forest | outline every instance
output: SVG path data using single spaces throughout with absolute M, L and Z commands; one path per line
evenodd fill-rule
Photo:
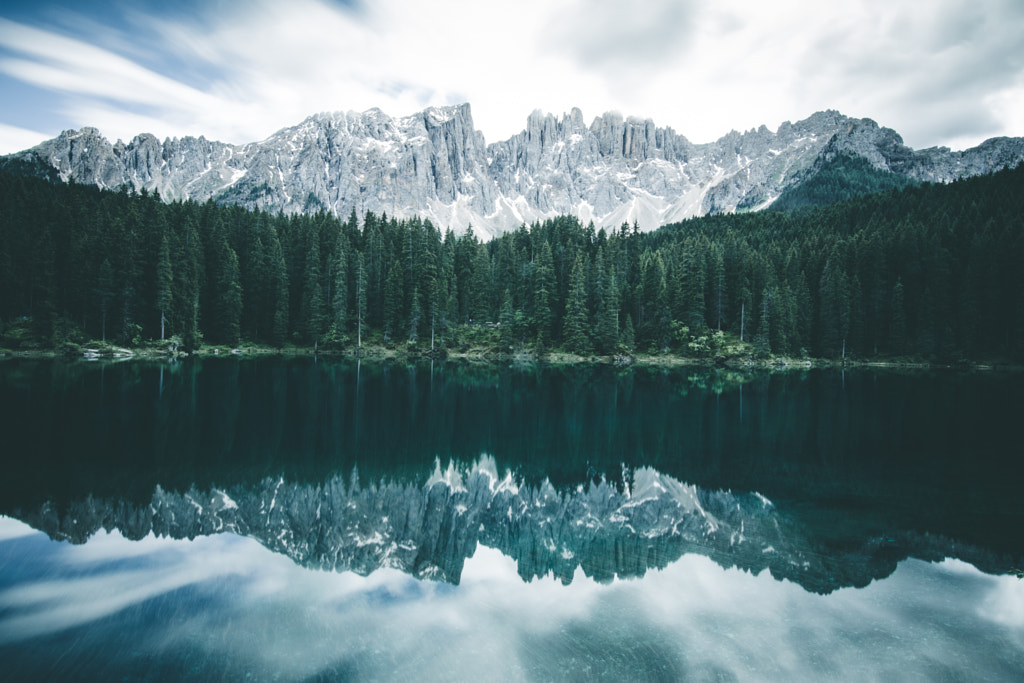
M 909 186 L 852 198 L 824 207 L 704 216 L 643 233 L 633 224 L 606 231 L 565 216 L 523 226 L 487 242 L 424 222 L 368 213 L 343 220 L 326 213 L 284 215 L 191 201 L 164 203 L 158 195 L 124 188 L 117 192 L 0 172 L 0 348 L 60 348 L 97 341 L 130 346 L 165 340 L 188 352 L 205 345 L 299 346 L 341 350 L 373 344 L 418 351 L 458 348 L 476 329 L 489 329 L 503 351 L 561 351 L 581 355 L 660 353 L 712 358 L 729 338 L 745 341 L 754 355 L 837 359 L 1024 360 L 1024 165 L 1015 169 L 953 183 Z

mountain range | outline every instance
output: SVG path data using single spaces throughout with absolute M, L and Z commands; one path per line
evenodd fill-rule
M 906 146 L 898 133 L 867 118 L 851 118 L 829 109 L 795 123 L 785 122 L 774 133 L 764 126 L 741 133 L 734 131 L 712 143 L 696 144 L 669 128 L 659 128 L 651 120 L 606 113 L 587 125 L 579 108 L 560 117 L 536 111 L 528 117 L 525 130 L 507 140 L 489 144 L 474 126 L 469 104 L 429 108 L 411 116 L 393 118 L 380 111 L 317 114 L 260 142 L 236 145 L 192 137 L 159 140 L 149 133 L 112 144 L 93 127 L 67 131 L 33 148 L 0 158 L 0 168 L 112 189 L 125 187 L 159 193 L 165 200 L 211 200 L 287 214 L 325 210 L 342 218 L 371 211 L 401 218 L 420 216 L 459 233 L 470 226 L 482 237 L 495 236 L 523 224 L 559 215 L 572 215 L 603 228 L 635 223 L 646 230 L 702 214 L 766 209 L 785 192 L 805 183 L 838 156 L 859 157 L 877 171 L 915 182 L 947 182 L 1015 166 L 1024 158 L 1024 138 L 993 138 L 964 152 L 937 147 L 916 151 Z

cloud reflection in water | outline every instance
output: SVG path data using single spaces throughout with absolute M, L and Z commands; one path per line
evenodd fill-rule
M 983 679 L 1010 679 L 1024 674 L 1024 581 L 1008 576 L 989 576 L 956 559 L 935 564 L 905 559 L 891 576 L 862 589 L 844 588 L 823 597 L 790 582 L 719 566 L 706 557 L 691 554 L 642 578 L 598 583 L 578 574 L 568 586 L 550 576 L 523 582 L 512 559 L 483 545 L 466 561 L 460 586 L 421 581 L 392 568 L 366 575 L 308 570 L 248 539 L 226 533 L 187 541 L 150 537 L 128 542 L 117 532 L 100 532 L 81 547 L 52 541 L 14 520 L 0 516 L 0 654 L 15 672 L 45 675 L 111 675 L 134 665 L 153 671 L 296 679 L 317 675 L 368 678 L 532 680 L 566 677 L 569 673 L 589 678 L 724 678 L 818 679 L 829 676 L 857 679 L 962 676 Z

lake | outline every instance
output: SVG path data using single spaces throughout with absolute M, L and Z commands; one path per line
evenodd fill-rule
M 19 359 L 0 361 L 0 433 L 4 474 L 0 482 L 0 662 L 14 679 L 481 680 L 1020 680 L 1024 675 L 1024 496 L 1020 496 L 1024 456 L 1019 433 L 1024 387 L 1017 373 L 864 369 L 757 372 L 699 368 L 669 369 L 362 362 L 306 358 L 214 359 L 93 363 Z

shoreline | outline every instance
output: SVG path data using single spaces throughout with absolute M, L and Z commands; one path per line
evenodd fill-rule
M 660 368 L 697 367 L 743 370 L 783 371 L 817 369 L 862 369 L 867 368 L 890 369 L 996 371 L 1022 371 L 1024 366 L 1016 363 L 987 360 L 972 360 L 955 363 L 940 363 L 921 360 L 873 359 L 842 359 L 770 357 L 759 359 L 747 355 L 730 357 L 698 358 L 667 354 L 650 354 L 592 355 L 584 356 L 558 351 L 539 353 L 533 351 L 501 352 L 481 348 L 462 351 L 440 348 L 434 351 L 414 352 L 376 345 L 342 349 L 315 349 L 311 347 L 273 347 L 243 344 L 236 348 L 220 347 L 203 347 L 190 354 L 157 347 L 130 348 L 126 347 L 83 345 L 80 354 L 59 353 L 56 349 L 0 350 L 0 361 L 16 359 L 57 359 L 73 362 L 149 360 L 232 357 L 243 358 L 266 357 L 316 357 L 362 359 L 374 361 L 457 361 L 485 364 L 540 364 L 558 366 L 587 365 L 610 365 L 621 368 L 636 367 Z

